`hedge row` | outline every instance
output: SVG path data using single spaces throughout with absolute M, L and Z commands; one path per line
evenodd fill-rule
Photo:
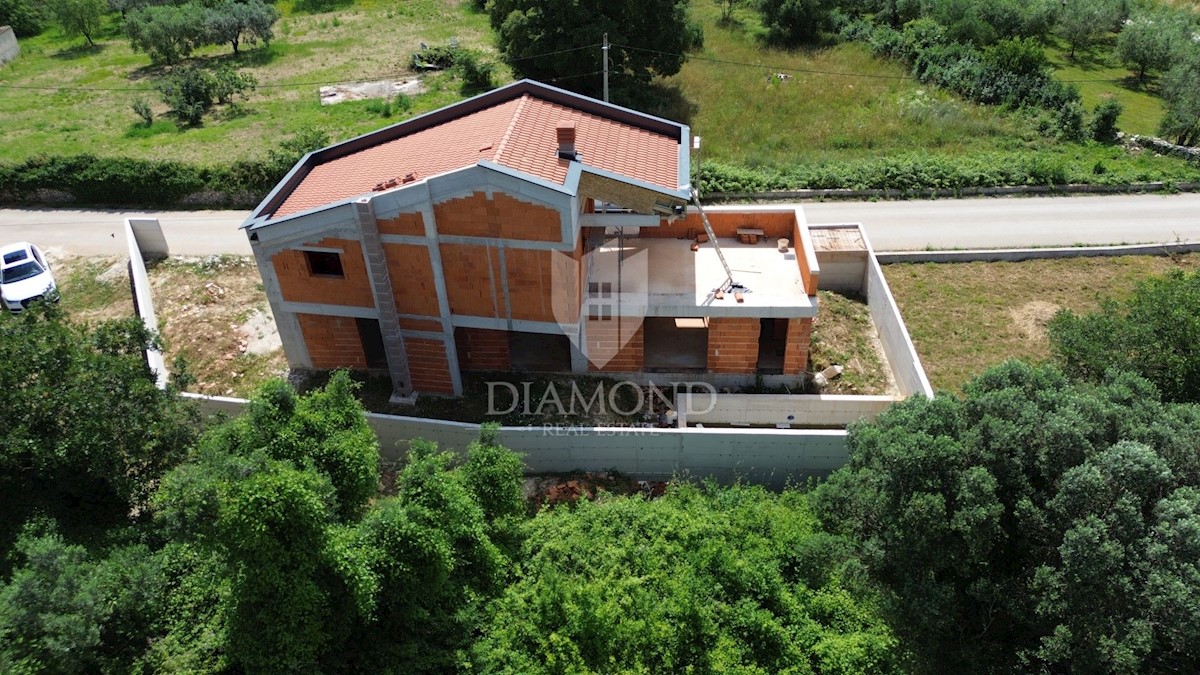
M 1200 165 L 1181 160 L 1150 156 L 1129 158 L 1121 148 L 1093 146 L 1068 152 L 1038 151 L 978 154 L 960 157 L 911 154 L 855 161 L 774 168 L 750 168 L 706 161 L 693 178 L 702 193 L 746 193 L 808 189 L 892 189 L 909 191 L 1026 185 L 1083 184 L 1111 185 L 1157 181 L 1200 181 Z M 235 162 L 225 167 L 200 167 L 179 162 L 78 156 L 37 156 L 18 163 L 0 163 L 0 203 L 35 204 L 66 202 L 81 206 L 145 207 L 253 207 L 282 179 L 294 160 L 277 156 L 269 160 Z
M 747 193 L 809 189 L 891 189 L 909 191 L 1031 185 L 1083 184 L 1112 185 L 1158 181 L 1200 181 L 1200 166 L 1166 158 L 1147 157 L 1143 162 L 1119 157 L 1120 149 L 1099 148 L 1097 152 L 1084 151 L 1074 155 L 1043 152 L 986 153 L 960 157 L 919 154 L 900 155 L 867 160 L 774 168 L 755 169 L 706 161 L 693 178 L 702 193 Z
M 85 154 L 70 156 L 35 156 L 18 163 L 0 163 L 0 203 L 40 203 L 64 201 L 83 206 L 102 206 L 167 207 L 188 204 L 203 206 L 253 207 L 286 173 L 291 164 L 275 161 L 240 161 L 219 167 L 202 167 L 179 162 L 120 158 L 105 158 Z

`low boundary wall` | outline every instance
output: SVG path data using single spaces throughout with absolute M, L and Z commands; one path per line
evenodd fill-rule
M 866 290 L 868 309 L 878 332 L 886 358 L 891 366 L 899 390 L 904 396 L 921 395 L 932 398 L 934 393 L 895 301 L 886 282 L 880 265 L 868 242 Z
M 577 470 L 596 471 L 615 469 L 638 479 L 665 480 L 675 477 L 713 478 L 724 483 L 742 479 L 775 487 L 828 475 L 848 461 L 846 430 L 712 429 L 670 429 L 614 427 L 525 427 L 500 427 L 497 437 L 499 443 L 523 456 L 528 473 L 563 473 Z M 406 454 L 409 441 L 420 438 L 439 443 L 439 447 L 462 454 L 479 433 L 479 425 L 466 423 L 368 413 L 367 420 L 379 439 L 381 454 L 385 460 L 398 461 Z M 239 415 L 248 400 L 224 397 L 211 397 L 187 393 L 184 397 L 196 401 L 204 414 Z
M 1160 256 L 1200 251 L 1200 242 L 1181 242 L 1177 243 L 1047 248 L 1021 249 L 984 249 L 960 250 L 881 252 L 875 256 L 880 264 L 911 263 L 997 262 L 1001 261 L 1016 262 L 1035 259 L 1088 257 L 1105 257 L 1131 255 L 1151 255 Z
M 125 219 L 124 226 L 129 258 L 128 262 L 133 289 L 135 308 L 147 329 L 157 332 L 158 326 L 152 299 L 150 285 L 139 238 L 139 231 L 149 238 L 155 230 L 165 250 L 165 243 L 158 221 L 151 219 L 137 219 L 137 229 L 131 219 Z M 146 351 L 147 364 L 156 375 L 157 387 L 164 388 L 168 381 L 168 373 L 162 352 L 155 347 Z
M 1114 185 L 1070 184 L 918 189 L 907 190 L 895 189 L 803 189 L 783 191 L 745 192 L 713 192 L 700 195 L 706 200 L 723 203 L 750 200 L 765 202 L 772 201 L 793 201 L 831 199 L 860 199 L 864 198 L 913 199 L 1037 195 L 1154 193 L 1170 188 L 1185 192 L 1200 191 L 1200 182 L 1148 182 Z
M 682 393 L 676 395 L 679 427 L 693 424 L 763 425 L 775 426 L 781 424 L 802 428 L 813 427 L 843 427 L 861 419 L 872 419 L 899 399 L 890 396 L 842 395 L 825 394 L 803 395 L 769 394 L 718 394 L 714 396 Z

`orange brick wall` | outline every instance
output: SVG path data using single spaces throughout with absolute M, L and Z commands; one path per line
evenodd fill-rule
M 453 394 L 453 384 L 444 342 L 440 340 L 416 338 L 406 338 L 405 343 L 408 359 L 412 387 L 419 392 Z
M 378 227 L 381 234 L 398 235 L 425 236 L 423 217 L 419 211 L 414 213 L 400 213 L 395 218 L 387 219 L 378 219 Z
M 644 326 L 639 324 L 635 332 L 623 346 L 619 346 L 620 334 L 616 317 L 609 321 L 588 320 L 587 327 L 588 352 L 591 359 L 616 352 L 615 356 L 602 366 L 590 361 L 588 370 L 602 372 L 632 372 L 641 371 L 644 366 Z M 640 321 L 640 319 L 622 318 L 621 322 Z
M 455 334 L 460 369 L 465 370 L 490 371 L 506 371 L 510 369 L 509 335 L 507 331 L 469 328 L 457 328 Z
M 751 317 L 714 317 L 710 319 L 708 330 L 708 371 L 715 373 L 755 373 L 757 368 L 759 346 L 760 319 Z
M 440 316 L 440 311 L 434 275 L 428 248 L 420 245 L 390 244 L 384 243 L 383 247 L 396 303 L 396 308 L 399 313 L 427 316 Z
M 302 333 L 314 368 L 329 369 L 341 367 L 363 369 L 368 368 L 355 318 L 305 314 L 297 314 Z
M 562 241 L 559 211 L 544 206 L 518 200 L 500 192 L 493 193 L 493 197 L 490 201 L 484 192 L 475 192 L 472 196 L 448 200 L 435 205 L 434 212 L 439 234 L 540 241 Z
M 784 374 L 791 375 L 803 373 L 807 370 L 810 347 L 810 340 L 813 320 L 809 318 L 793 318 L 788 321 L 788 329 L 784 360 Z
M 401 317 L 398 320 L 400 326 L 403 330 L 437 332 L 439 333 L 443 331 L 442 321 L 435 319 L 420 319 Z
M 566 257 L 559 253 L 546 250 L 516 249 L 506 249 L 504 253 L 506 258 L 506 267 L 513 319 L 540 321 L 554 321 L 553 308 L 554 280 L 552 270 L 553 258 Z
M 754 228 L 763 230 L 765 236 L 772 241 L 779 238 L 793 238 L 793 231 L 796 223 L 794 213 L 786 212 L 779 213 L 761 212 L 714 212 L 707 212 L 709 221 L 717 237 L 736 238 L 737 228 Z M 690 229 L 698 233 L 704 232 L 704 225 L 698 212 L 693 209 L 684 217 L 670 223 L 665 219 L 661 219 L 659 227 L 641 228 L 639 236 L 644 237 L 677 238 L 686 237 Z
M 817 294 L 819 282 L 819 270 L 814 271 L 809 265 L 804 251 L 799 248 L 800 244 L 800 224 L 796 223 L 793 229 L 793 236 L 792 240 L 795 247 L 796 258 L 799 268 L 802 282 L 807 294 L 811 296 Z
M 289 248 L 276 254 L 271 259 L 284 299 L 288 301 L 368 307 L 374 307 L 374 299 L 371 289 L 360 244 L 355 240 L 328 238 L 312 243 L 305 243 L 306 246 L 341 249 L 341 261 L 345 278 L 312 276 L 303 251 Z
M 503 317 L 504 311 L 503 286 L 499 283 L 500 275 L 499 251 L 485 246 L 450 244 L 441 244 L 440 249 L 449 303 L 453 314 L 489 317 Z M 493 286 L 492 277 L 494 273 L 496 282 Z

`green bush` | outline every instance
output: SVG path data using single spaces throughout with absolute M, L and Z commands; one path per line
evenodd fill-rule
M 1115 98 L 1109 97 L 1098 103 L 1094 110 L 1089 126 L 1089 131 L 1093 140 L 1103 143 L 1110 143 L 1115 141 L 1118 129 L 1117 124 L 1118 119 L 1123 110 L 1121 104 Z
M 1137 286 L 1131 298 L 1121 303 L 1108 300 L 1093 314 L 1077 314 L 1065 309 L 1049 323 L 1051 349 L 1067 374 L 1078 379 L 1100 382 L 1110 368 L 1141 374 L 1156 385 L 1168 400 L 1183 402 L 1200 402 L 1200 274 L 1175 270 L 1165 276 L 1146 280 Z
M 1002 186 L 1037 185 L 1056 185 L 1072 183 L 1116 185 L 1168 179 L 1189 181 L 1200 180 L 1200 170 L 1183 162 L 1137 162 L 1125 157 L 1119 148 L 1077 147 L 1064 152 L 1042 151 L 980 153 L 969 156 L 940 156 L 924 154 L 907 154 L 874 159 L 820 164 L 754 168 L 705 161 L 693 177 L 693 183 L 704 193 L 747 193 L 811 189 L 890 189 L 913 193 L 937 189 L 955 190 Z M 1096 174 L 1093 169 L 1098 161 L 1109 163 L 1105 173 Z
M 906 24 L 902 32 L 886 26 L 875 26 L 867 40 L 874 55 L 903 61 L 908 64 L 914 77 L 924 83 L 929 83 L 956 93 L 968 100 L 987 105 L 1001 105 L 1013 108 L 1037 108 L 1054 111 L 1080 103 L 1080 95 L 1073 85 L 1064 84 L 1052 78 L 1047 63 L 1038 44 L 1030 40 L 1015 39 L 1002 41 L 983 51 L 970 44 L 951 41 L 942 26 L 931 19 L 920 19 Z
M 212 73 L 189 66 L 176 68 L 167 79 L 159 84 L 164 102 L 171 107 L 171 114 L 186 126 L 199 126 L 205 113 L 215 104 L 231 104 L 236 96 L 245 95 L 248 90 L 253 92 L 258 82 L 252 75 L 240 73 L 226 64 Z
M 293 6 L 295 10 L 310 13 L 328 12 L 351 4 L 354 0 L 296 0 Z
M 7 25 L 12 28 L 17 37 L 24 38 L 36 36 L 45 30 L 48 21 L 41 3 L 34 0 L 0 0 L 0 26 Z

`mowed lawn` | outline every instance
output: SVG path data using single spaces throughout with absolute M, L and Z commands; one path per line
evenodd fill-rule
M 465 0 L 360 0 L 354 6 L 325 14 L 291 14 L 289 2 L 276 3 L 286 14 L 275 26 L 276 38 L 268 48 L 247 46 L 236 60 L 229 46 L 209 47 L 197 53 L 191 62 L 209 66 L 230 62 L 255 76 L 260 85 L 244 105 L 246 114 L 225 119 L 209 116 L 202 127 L 180 131 L 164 119 L 149 130 L 139 129 L 131 104 L 138 96 L 149 100 L 160 117 L 167 111 L 154 87 L 164 68 L 152 66 L 148 55 L 132 52 L 116 14 L 110 16 L 96 48 L 88 48 L 83 38 L 67 39 L 55 29 L 21 42 L 21 56 L 0 69 L 0 160 L 18 160 L 41 153 L 69 154 L 86 152 L 101 155 L 183 160 L 209 164 L 260 156 L 287 136 L 305 127 L 325 128 L 333 139 L 348 138 L 463 98 L 457 83 L 447 76 L 431 77 L 431 93 L 414 98 L 411 110 L 383 118 L 367 101 L 320 106 L 318 89 L 322 84 L 412 77 L 409 58 L 422 42 L 433 46 L 456 38 L 460 45 L 494 53 L 486 15 L 472 11 Z
M 1051 356 L 1045 325 L 1062 307 L 1081 313 L 1098 309 L 1101 298 L 1126 299 L 1138 281 L 1176 268 L 1190 270 L 1200 267 L 1200 254 L 1172 256 L 1137 256 L 1043 260 L 1009 263 L 893 264 L 883 266 L 884 273 L 934 389 L 953 391 L 988 367 L 1014 357 L 1035 363 Z

